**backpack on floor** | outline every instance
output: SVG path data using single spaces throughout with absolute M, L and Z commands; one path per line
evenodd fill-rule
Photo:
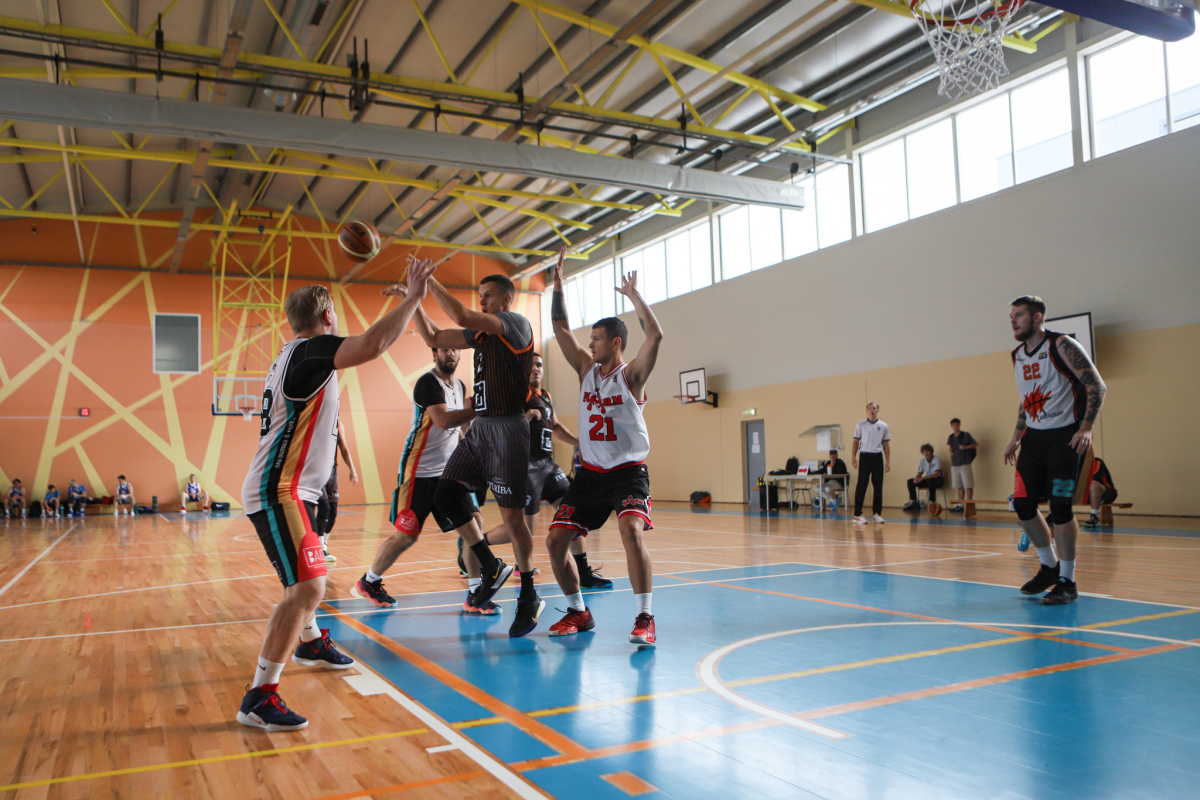
M 210 505 L 210 510 L 215 512 L 216 511 L 230 511 L 230 504 L 226 502 L 212 502 Z
M 40 518 L 42 515 L 42 505 L 40 501 L 35 500 L 30 503 L 28 508 L 27 515 L 28 518 Z
M 693 504 L 711 504 L 711 496 L 709 492 L 697 491 L 690 494 L 690 502 Z

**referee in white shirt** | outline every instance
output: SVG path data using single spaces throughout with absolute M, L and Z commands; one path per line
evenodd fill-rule
M 852 450 L 852 466 L 859 470 L 855 493 L 854 524 L 861 525 L 868 521 L 861 515 L 869 479 L 873 489 L 873 520 L 877 523 L 885 523 L 882 513 L 882 487 L 884 473 L 890 471 L 890 432 L 887 424 L 878 419 L 879 404 L 872 402 L 866 405 L 867 417 L 856 425 Z

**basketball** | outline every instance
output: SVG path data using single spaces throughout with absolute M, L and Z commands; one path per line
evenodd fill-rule
M 928 507 L 929 512 L 933 516 L 939 516 L 942 511 L 942 507 L 939 503 L 935 502 L 931 502 Z
M 341 249 L 352 259 L 356 261 L 367 261 L 377 255 L 381 247 L 382 242 L 379 234 L 373 225 L 359 220 L 347 222 L 339 231 L 338 242 Z

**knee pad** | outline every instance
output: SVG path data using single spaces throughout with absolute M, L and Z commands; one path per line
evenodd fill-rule
M 1031 498 L 1025 497 L 1019 497 L 1012 500 L 1013 506 L 1018 516 L 1018 519 L 1023 522 L 1031 520 L 1038 514 L 1038 507 L 1036 501 Z
M 446 479 L 440 479 L 436 488 L 433 499 L 436 507 L 456 530 L 471 521 L 475 508 L 468 497 L 469 493 L 467 488 L 457 481 Z
M 1059 498 L 1055 497 L 1050 499 L 1049 506 L 1050 511 L 1049 516 L 1049 523 L 1056 526 L 1069 524 L 1074 518 L 1071 498 Z

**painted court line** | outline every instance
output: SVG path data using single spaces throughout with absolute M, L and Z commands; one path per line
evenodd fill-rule
M 34 566 L 43 558 L 48 554 L 77 527 L 77 524 L 72 524 L 65 532 L 44 549 L 28 564 L 0 589 L 0 597 L 4 594 L 15 584 Z

